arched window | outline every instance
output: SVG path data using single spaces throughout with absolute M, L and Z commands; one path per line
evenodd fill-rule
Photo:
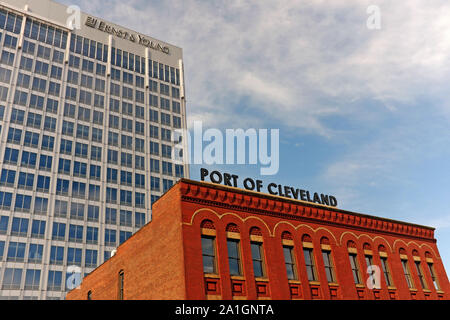
M 380 257 L 382 269 L 384 276 L 385 281 L 387 286 L 390 287 L 394 286 L 393 281 L 390 272 L 390 268 L 389 266 L 386 248 L 385 246 L 381 244 L 378 248 L 378 252 Z
M 349 259 L 353 276 L 355 285 L 356 284 L 362 284 L 362 281 L 360 269 L 358 259 L 356 245 L 354 241 L 350 240 L 347 243 L 347 247 L 349 255 Z
M 229 223 L 226 227 L 227 237 L 227 241 L 228 257 L 230 273 L 231 276 L 242 276 L 243 274 L 241 262 L 241 251 L 240 238 L 239 229 L 237 225 L 233 223 Z
M 408 288 L 414 288 L 414 283 L 412 278 L 407 255 L 406 251 L 404 248 L 400 248 L 399 251 L 401 261 L 403 270 L 404 272 L 405 279 L 407 283 Z
M 203 270 L 205 274 L 217 274 L 216 248 L 216 232 L 214 224 L 211 220 L 203 220 L 201 224 L 201 244 L 202 250 Z
M 321 245 L 322 255 L 325 271 L 328 283 L 337 283 L 336 278 L 334 270 L 334 265 L 333 260 L 330 243 L 329 239 L 326 237 L 322 237 L 320 241 Z
M 118 274 L 118 283 L 119 287 L 118 294 L 118 299 L 120 300 L 124 300 L 124 271 L 122 270 L 120 270 Z
M 313 248 L 313 245 L 311 236 L 307 234 L 302 235 L 302 243 L 305 262 L 308 279 L 310 281 L 317 281 L 318 279 L 315 265 L 316 266 Z
M 87 300 L 92 300 L 92 291 L 89 290 L 87 294 Z

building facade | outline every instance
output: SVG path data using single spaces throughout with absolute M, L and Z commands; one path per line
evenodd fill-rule
M 182 179 L 153 205 L 153 219 L 117 248 L 116 254 L 85 277 L 79 287 L 69 292 L 65 299 L 298 299 L 449 299 L 450 285 L 437 247 L 433 228 L 351 212 L 332 207 L 210 183 Z
M 178 179 L 189 175 L 188 167 L 183 164 L 182 145 L 172 142 L 173 130 L 186 128 L 182 49 L 82 12 L 48 0 L 0 0 L 0 299 L 63 299 L 69 287 L 68 267 L 72 266 L 83 275 L 91 271 L 110 256 L 110 252 L 150 220 L 152 203 Z M 172 153 L 182 157 L 175 163 Z

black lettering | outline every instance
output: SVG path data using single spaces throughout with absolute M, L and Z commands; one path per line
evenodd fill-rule
M 299 197 L 300 190 L 299 189 L 295 189 L 292 187 L 290 188 L 294 199 L 298 199 Z
M 260 180 L 256 180 L 256 187 L 258 192 L 260 192 L 262 187 L 263 187 L 263 182 Z
M 204 179 L 209 173 L 209 171 L 207 169 L 203 168 L 200 169 L 201 181 L 205 181 L 205 179 Z
M 290 191 L 291 191 L 290 187 L 286 186 L 284 186 L 284 189 L 285 197 L 287 197 L 291 198 Z
M 278 195 L 284 197 L 283 191 L 282 190 L 282 186 L 280 185 L 278 185 L 278 192 L 279 190 Z
M 237 175 L 233 175 L 231 176 L 233 180 L 233 186 L 236 187 L 237 187 L 237 181 L 239 177 Z
M 274 183 L 270 183 L 268 186 L 268 192 L 273 195 L 277 195 L 277 192 L 272 190 L 272 188 L 276 188 L 278 186 Z
M 321 203 L 320 198 L 318 194 L 318 193 L 315 192 L 313 198 L 315 200 L 312 200 L 316 203 L 322 204 Z
M 327 205 L 329 205 L 329 199 L 328 195 L 321 194 L 321 196 L 322 204 Z
M 300 190 L 300 196 L 302 201 L 307 201 L 306 196 L 306 191 L 304 190 Z
M 308 202 L 312 202 L 312 200 L 311 200 L 309 191 L 306 191 L 307 199 Z
M 330 204 L 330 206 L 332 206 L 336 207 L 337 205 L 337 201 L 335 197 L 333 196 L 329 196 Z
M 232 186 L 231 181 L 231 175 L 227 173 L 224 173 L 223 178 L 224 176 L 224 185 L 228 186 Z
M 217 171 L 213 171 L 212 173 L 211 171 L 210 178 L 211 182 L 219 184 L 222 182 L 222 175 L 221 173 Z M 214 177 L 217 176 L 217 179 Z
M 244 187 L 248 190 L 254 190 L 255 188 L 255 183 L 252 178 L 247 178 L 243 180 Z M 250 182 L 250 186 L 248 185 Z

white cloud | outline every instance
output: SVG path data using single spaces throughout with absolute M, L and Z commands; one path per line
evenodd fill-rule
M 410 102 L 417 93 L 427 92 L 431 85 L 442 84 L 442 79 L 448 76 L 448 60 L 450 53 L 450 5 L 442 1 L 427 2 L 415 0 L 406 2 L 380 1 L 262 1 L 254 2 L 238 1 L 197 1 L 193 0 L 154 2 L 138 0 L 124 2 L 116 0 L 108 1 L 108 11 L 103 1 L 81 0 L 82 9 L 179 46 L 184 49 L 188 104 L 188 112 L 198 117 L 202 116 L 214 125 L 230 123 L 230 113 L 249 112 L 257 124 L 275 120 L 283 125 L 329 137 L 333 134 L 323 121 L 324 115 L 353 113 L 356 117 L 364 112 L 364 106 L 351 107 L 349 102 L 361 99 L 376 99 L 385 103 L 387 108 L 392 108 L 392 101 Z M 382 29 L 377 31 L 366 29 L 366 7 L 376 3 L 381 9 Z M 242 117 L 235 117 L 233 123 L 237 125 L 250 122 Z M 249 104 L 243 109 L 240 103 L 244 97 Z

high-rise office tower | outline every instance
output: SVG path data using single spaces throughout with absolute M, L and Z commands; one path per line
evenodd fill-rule
M 186 128 L 182 52 L 180 48 L 139 33 L 48 0 L 9 0 L 0 2 L 0 295 L 2 299 L 62 299 L 79 272 L 82 277 L 109 258 L 115 248 L 151 219 L 151 204 L 180 177 L 189 177 L 186 161 L 174 161 L 174 154 L 186 158 L 186 148 L 173 139 L 175 130 Z

